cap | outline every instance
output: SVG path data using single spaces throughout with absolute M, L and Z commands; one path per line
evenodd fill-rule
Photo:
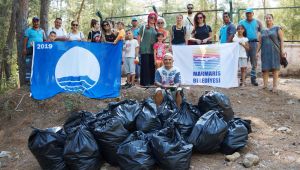
M 245 13 L 252 13 L 253 12 L 253 8 L 247 8 L 245 11 Z
M 36 16 L 32 18 L 32 21 L 39 21 L 39 18 Z
M 138 21 L 136 17 L 132 17 L 132 19 L 130 20 L 134 21 Z

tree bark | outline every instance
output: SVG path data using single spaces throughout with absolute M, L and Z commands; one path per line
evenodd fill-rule
M 16 9 L 17 11 L 15 4 L 16 4 L 18 0 L 13 0 L 12 6 L 12 10 L 11 14 L 9 30 L 8 32 L 6 41 L 5 46 L 3 49 L 3 62 L 2 66 L 4 67 L 4 71 L 6 79 L 6 81 L 8 81 L 11 75 L 11 65 L 9 62 L 10 57 L 12 53 L 14 41 L 15 36 L 16 16 Z
M 48 17 L 50 2 L 50 0 L 40 0 L 41 5 L 40 8 L 40 26 L 45 32 L 46 34 L 48 31 Z
M 80 17 L 81 16 L 81 12 L 82 12 L 85 0 L 82 0 L 82 2 L 78 13 L 77 20 L 78 24 L 79 23 Z
M 25 57 L 22 56 L 23 43 L 23 39 L 25 30 L 27 27 L 27 23 L 29 4 L 29 0 L 18 0 L 18 3 L 16 3 L 17 10 L 16 15 L 16 23 L 18 23 L 18 25 L 16 25 L 16 32 L 17 50 L 17 61 L 18 65 L 19 75 L 20 86 L 25 85 L 26 82 L 25 81 L 26 70 L 25 63 Z

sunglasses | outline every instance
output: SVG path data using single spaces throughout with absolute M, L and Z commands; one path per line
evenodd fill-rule
M 157 22 L 157 24 L 164 24 L 164 22 Z
M 230 17 L 226 15 L 224 16 L 222 17 L 224 18 L 228 18 Z
M 103 24 L 103 26 L 109 26 L 109 24 Z
M 74 24 L 71 26 L 78 26 L 78 24 Z
M 155 19 L 155 17 L 149 17 L 149 19 Z
M 186 8 L 189 9 L 189 10 L 194 8 L 191 7 Z
M 199 19 L 203 19 L 203 17 L 196 17 Z

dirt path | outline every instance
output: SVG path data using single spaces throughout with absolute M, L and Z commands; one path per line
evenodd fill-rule
M 222 89 L 216 88 L 196 86 L 191 86 L 185 93 L 189 101 L 195 104 L 198 100 L 198 98 L 206 90 L 217 90 L 222 92 L 229 96 L 236 115 L 243 118 L 251 119 L 253 131 L 250 136 L 248 145 L 240 152 L 242 157 L 234 162 L 225 162 L 223 154 L 219 153 L 207 155 L 193 153 L 191 169 L 243 169 L 241 164 L 242 158 L 246 153 L 254 153 L 260 157 L 260 163 L 253 169 L 300 169 L 300 79 L 280 79 L 279 95 L 263 90 L 259 87 L 247 86 L 243 88 Z M 38 163 L 30 152 L 27 147 L 27 140 L 31 131 L 31 126 L 43 128 L 62 125 L 72 110 L 86 110 L 95 112 L 105 107 L 110 100 L 99 100 L 87 99 L 81 96 L 74 94 L 61 94 L 51 99 L 43 101 L 38 101 L 31 99 L 28 95 L 28 88 L 18 89 L 20 90 L 9 91 L 0 97 L 0 151 L 12 151 L 12 158 L 0 158 L 0 169 L 9 170 L 31 170 L 40 169 Z M 144 90 L 138 87 L 134 87 L 130 89 L 122 91 L 123 98 L 129 98 L 141 100 L 153 94 L 155 89 Z M 289 133 L 283 133 L 276 130 L 280 127 L 288 127 L 292 131 Z M 20 111 L 15 111 L 15 108 L 24 94 L 26 94 L 18 109 Z M 103 169 L 118 169 L 106 165 Z

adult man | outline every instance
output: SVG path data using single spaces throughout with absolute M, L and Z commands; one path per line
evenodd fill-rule
M 247 33 L 247 37 L 249 41 L 249 45 L 250 49 L 247 52 L 248 61 L 250 58 L 250 62 L 252 67 L 250 75 L 251 75 L 251 81 L 252 85 L 257 86 L 258 86 L 258 84 L 256 80 L 256 74 L 257 60 L 256 56 L 257 44 L 259 35 L 262 28 L 262 26 L 261 22 L 253 18 L 254 13 L 252 8 L 247 8 L 245 12 L 246 14 L 246 19 L 240 21 L 239 24 L 243 25 L 245 28 Z
M 186 28 L 186 35 L 187 39 L 191 38 L 191 34 L 193 29 L 194 29 L 194 25 L 193 20 L 194 20 L 193 11 L 193 4 L 189 4 L 188 3 L 187 8 L 188 12 L 187 10 L 188 15 L 184 17 L 184 25 Z
M 139 34 L 139 28 L 140 30 L 139 25 L 137 18 L 136 17 L 132 17 L 132 21 L 131 22 L 132 26 L 131 30 L 133 33 L 134 40 L 135 38 L 136 40 Z
M 224 24 L 220 29 L 220 36 L 219 34 L 220 43 L 227 43 L 232 42 L 233 39 L 236 32 L 236 30 L 235 25 L 231 23 L 229 14 L 228 12 L 224 12 L 223 15 L 223 20 Z
M 137 39 L 139 34 L 139 30 L 140 30 L 138 21 L 136 17 L 132 17 L 132 21 L 131 22 L 132 26 L 131 30 L 133 34 L 133 38 L 136 39 Z M 138 83 L 140 76 L 140 64 L 136 64 L 135 69 L 135 79 Z M 139 61 L 141 61 L 140 58 L 140 54 L 139 57 Z
M 60 18 L 56 18 L 54 22 L 54 27 L 52 27 L 48 29 L 48 34 L 47 34 L 49 37 L 50 33 L 50 32 L 54 31 L 56 34 L 56 41 L 65 41 L 66 39 L 67 34 L 66 34 L 65 30 L 61 27 L 62 25 L 62 19 Z
M 182 88 L 180 87 L 181 81 L 181 77 L 180 72 L 178 68 L 173 66 L 173 57 L 171 53 L 166 53 L 164 56 L 163 60 L 164 66 L 163 66 L 156 70 L 155 77 L 155 84 L 158 88 L 156 90 L 154 98 L 155 100 L 156 105 L 158 106 L 163 102 L 164 96 L 166 92 L 167 91 L 172 93 L 173 98 L 175 98 L 176 103 L 179 108 L 182 102 L 182 97 L 181 92 L 182 94 Z
M 46 37 L 45 33 L 43 29 L 38 26 L 40 26 L 39 19 L 38 17 L 33 17 L 32 22 L 32 27 L 27 28 L 24 35 L 23 44 L 23 51 L 22 53 L 25 58 L 26 64 L 26 75 L 25 79 L 28 83 L 29 82 L 31 74 L 32 57 L 33 47 L 33 43 L 36 42 L 41 42 L 46 41 Z

